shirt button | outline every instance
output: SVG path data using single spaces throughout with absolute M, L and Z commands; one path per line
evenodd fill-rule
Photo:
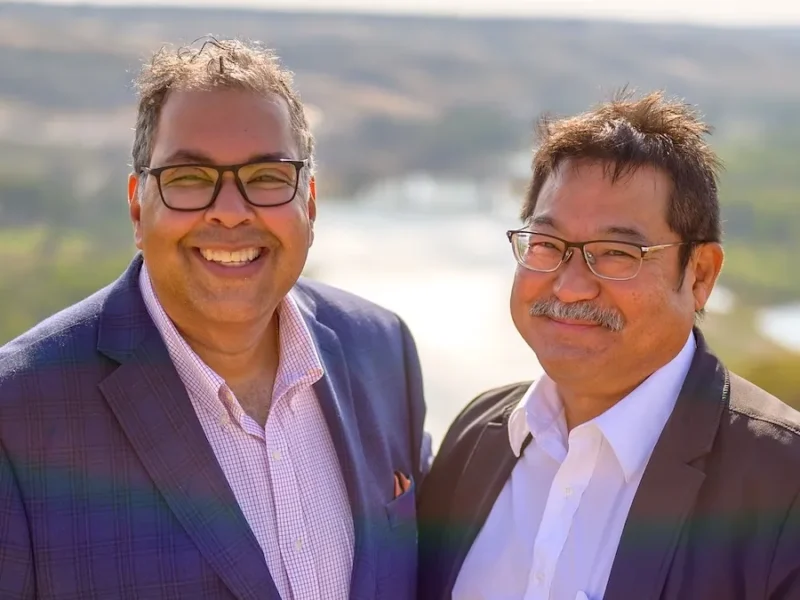
M 279 451 L 276 450 L 272 452 L 272 457 L 275 461 L 279 461 L 281 457 L 281 455 Z
M 302 548 L 303 544 L 302 539 L 297 539 L 295 542 L 295 550 L 299 552 Z
M 541 585 L 544 583 L 545 577 L 543 573 L 539 572 L 537 572 L 534 578 L 537 585 Z
M 570 497 L 573 493 L 573 488 L 569 486 L 568 486 L 564 488 L 564 494 L 566 497 Z

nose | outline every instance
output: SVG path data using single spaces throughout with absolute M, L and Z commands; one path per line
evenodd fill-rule
M 205 212 L 205 220 L 212 224 L 222 225 L 228 228 L 234 228 L 240 225 L 250 223 L 253 219 L 255 214 L 253 208 L 245 199 L 235 182 L 231 173 L 225 173 L 221 182 L 219 192 L 214 202 Z
M 592 273 L 585 261 L 584 257 L 580 251 L 573 249 L 572 254 L 568 256 L 557 272 L 553 291 L 556 297 L 562 302 L 571 303 L 595 299 L 598 295 L 600 290 L 600 284 L 597 277 Z

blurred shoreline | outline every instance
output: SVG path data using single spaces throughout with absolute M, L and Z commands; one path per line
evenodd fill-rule
M 542 371 L 532 352 L 518 335 L 509 315 L 508 302 L 515 265 L 505 233 L 518 222 L 511 208 L 492 211 L 462 210 L 453 213 L 397 208 L 379 208 L 369 204 L 320 204 L 314 244 L 310 252 L 307 272 L 311 277 L 365 297 L 399 314 L 407 323 L 417 343 L 424 375 L 429 410 L 428 425 L 437 445 L 450 422 L 469 400 L 491 387 L 536 378 Z M 800 335 L 800 308 L 778 307 L 766 311 L 770 316 L 759 332 L 773 341 L 790 348 Z M 735 296 L 720 285 L 709 303 L 707 320 L 711 323 L 735 311 Z M 712 330 L 711 343 L 721 337 Z

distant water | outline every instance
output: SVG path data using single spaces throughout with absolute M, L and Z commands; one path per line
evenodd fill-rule
M 437 446 L 450 422 L 471 398 L 492 387 L 533 378 L 541 374 L 541 367 L 514 327 L 509 314 L 509 297 L 515 265 L 505 230 L 518 226 L 514 208 L 487 214 L 467 211 L 440 213 L 320 203 L 315 242 L 309 257 L 309 275 L 360 295 L 397 312 L 406 321 L 415 338 L 422 363 L 428 407 L 427 426 Z M 780 342 L 800 349 L 800 306 L 763 312 L 762 329 Z M 728 290 L 716 289 L 708 310 L 726 311 L 733 299 Z
M 372 300 L 398 313 L 407 323 L 415 338 L 421 358 L 428 404 L 428 427 L 438 445 L 446 428 L 462 407 L 474 396 L 492 387 L 536 377 L 542 372 L 535 357 L 518 335 L 509 317 L 508 306 L 514 263 L 504 231 L 516 225 L 513 215 L 453 214 L 444 215 L 416 214 L 407 211 L 381 212 L 357 206 L 323 205 L 319 209 L 315 241 L 307 265 L 312 276 Z
M 794 304 L 762 310 L 758 317 L 758 323 L 760 328 L 764 333 L 775 341 L 790 349 L 800 351 L 800 304 Z

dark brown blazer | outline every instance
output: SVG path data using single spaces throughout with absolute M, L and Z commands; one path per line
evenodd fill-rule
M 700 332 L 696 330 L 698 348 L 674 410 L 652 453 L 626 521 L 605 593 L 604 600 L 724 600 L 800 599 L 800 414 L 756 386 L 729 372 L 709 350 Z M 508 440 L 507 418 L 531 383 L 525 382 L 488 391 L 471 402 L 456 419 L 445 438 L 420 493 L 418 508 L 419 530 L 419 600 L 449 600 L 457 576 L 467 554 L 517 461 Z

